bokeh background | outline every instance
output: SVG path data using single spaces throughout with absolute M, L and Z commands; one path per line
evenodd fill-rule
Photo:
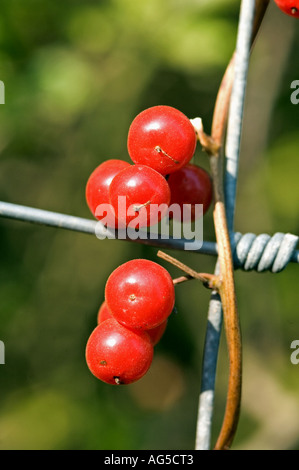
M 109 158 L 129 159 L 126 147 L 127 129 L 137 113 L 149 106 L 164 104 L 175 106 L 191 118 L 200 116 L 209 132 L 217 89 L 235 45 L 240 3 L 236 0 L 146 0 L 85 0 L 42 0 L 2 0 L 0 20 L 0 78 L 5 84 L 5 105 L 0 106 L 0 200 L 88 218 L 92 218 L 85 201 L 85 186 L 89 175 L 98 164 Z M 153 366 L 144 378 L 131 386 L 114 387 L 101 383 L 90 374 L 85 362 L 84 352 L 87 339 L 95 324 L 107 277 L 120 264 L 133 258 L 143 257 L 157 261 L 157 249 L 122 241 L 99 240 L 89 235 L 0 219 L 0 339 L 5 343 L 5 365 L 0 365 L 0 449 L 193 449 L 194 445 L 203 348 L 210 292 L 194 281 L 177 286 L 177 314 L 172 316 L 163 339 L 157 346 Z M 299 107 L 290 102 L 290 83 L 298 78 L 299 22 L 281 13 L 272 0 L 251 59 L 243 131 L 236 214 L 236 231 L 273 234 L 277 231 L 298 233 Z M 244 386 L 241 419 L 233 449 L 299 449 L 299 367 L 290 362 L 290 343 L 299 337 L 298 302 L 298 265 L 290 264 L 281 274 L 236 272 L 236 284 L 244 345 Z M 213 433 L 215 439 L 222 421 L 227 383 L 227 354 L 225 340 L 222 336 L 219 355 Z M 197 270 L 213 272 L 216 259 L 205 255 L 171 252 Z M 204 217 L 204 239 L 215 241 L 211 210 Z M 193 161 L 208 169 L 207 157 L 198 148 Z M 160 261 L 175 276 L 181 275 L 177 270 Z

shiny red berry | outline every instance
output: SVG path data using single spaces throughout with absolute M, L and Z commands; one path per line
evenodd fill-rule
M 112 385 L 129 384 L 139 380 L 148 370 L 152 362 L 153 356 L 153 345 L 147 333 L 143 331 L 134 331 L 129 329 L 118 323 L 115 319 L 111 318 L 106 320 L 98 325 L 92 332 L 87 342 L 85 354 L 87 365 L 93 375 L 102 381 Z
M 103 301 L 98 311 L 97 316 L 97 323 L 99 324 L 106 320 L 106 319 L 113 318 L 113 317 L 109 309 L 108 309 L 106 301 Z
M 169 176 L 168 182 L 171 192 L 171 204 L 177 204 L 180 208 L 179 212 L 174 210 L 173 218 L 182 222 L 187 222 L 195 220 L 197 214 L 196 211 L 196 204 L 202 204 L 203 216 L 207 211 L 211 204 L 213 196 L 213 189 L 211 177 L 205 169 L 193 164 L 189 164 Z
M 126 226 L 135 219 L 134 228 L 144 227 L 156 224 L 167 214 L 170 201 L 170 190 L 167 182 L 163 176 L 151 168 L 144 165 L 132 165 L 120 172 L 114 177 L 110 185 L 109 194 L 110 200 L 118 220 Z
M 154 328 L 147 330 L 146 330 L 152 342 L 153 346 L 156 346 L 163 336 L 165 332 L 168 322 L 167 318 L 164 322 Z
M 129 129 L 127 143 L 128 151 L 130 156 L 134 163 L 143 164 L 149 166 L 164 175 L 174 172 L 189 162 L 193 156 L 196 148 L 196 133 L 189 119 L 180 111 L 172 107 L 162 105 L 152 107 L 145 110 L 136 116 Z
M 277 5 L 282 11 L 288 15 L 298 18 L 299 18 L 299 0 L 274 0 Z
M 109 189 L 112 179 L 122 170 L 130 166 L 129 163 L 122 160 L 114 159 L 110 159 L 100 164 L 91 174 L 87 182 L 85 191 L 87 204 L 92 214 L 99 220 L 104 220 L 103 217 L 107 221 L 107 225 L 111 227 L 117 227 L 117 221 L 115 221 L 115 216 L 113 210 L 110 205 L 109 194 Z M 105 204 L 105 211 L 103 206 L 103 211 L 99 211 L 100 206 Z
M 175 299 L 175 291 L 173 281 L 170 275 L 166 269 L 160 265 L 152 261 L 144 259 L 136 259 L 127 262 L 121 265 L 112 272 L 107 281 L 105 289 L 105 298 L 108 307 L 115 319 L 129 328 L 149 330 L 156 327 L 167 320 L 174 307 Z
M 146 330 L 152 342 L 153 346 L 155 346 L 160 340 L 165 332 L 167 326 L 168 320 L 165 320 L 165 321 L 156 327 L 149 330 Z M 105 300 L 100 307 L 100 308 L 97 315 L 97 323 L 99 324 L 108 319 L 109 318 L 114 318 L 107 306 L 107 304 Z

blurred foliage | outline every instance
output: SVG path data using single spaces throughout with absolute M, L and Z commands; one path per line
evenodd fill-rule
M 209 131 L 218 86 L 235 45 L 240 2 L 233 0 L 163 0 L 135 1 L 131 0 L 73 1 L 2 0 L 0 23 L 0 78 L 5 84 L 5 104 L 0 107 L 0 200 L 91 218 L 84 195 L 87 177 L 99 163 L 109 158 L 129 159 L 126 148 L 126 137 L 130 123 L 138 112 L 149 106 L 163 104 L 175 106 L 191 118 L 200 115 Z M 1 253 L 0 274 L 0 339 L 5 343 L 6 363 L 0 367 L 1 387 L 0 416 L 0 449 L 192 449 L 194 445 L 201 366 L 209 292 L 194 281 L 177 287 L 177 314 L 171 318 L 163 340 L 157 346 L 152 370 L 139 382 L 127 387 L 112 387 L 97 381 L 87 369 L 84 357 L 85 343 L 95 324 L 97 311 L 102 301 L 106 279 L 112 270 L 129 259 L 143 257 L 156 260 L 156 249 L 121 241 L 100 241 L 90 236 L 1 219 L 0 224 Z M 290 83 L 298 77 L 299 35 L 292 18 L 280 13 L 272 2 L 252 56 L 245 110 L 236 218 L 236 230 L 272 233 L 276 231 L 298 233 L 298 117 L 299 107 L 290 103 Z M 279 275 L 235 272 L 244 346 L 244 402 L 235 447 L 298 448 L 299 367 L 290 363 L 290 343 L 299 337 L 298 308 L 298 265 L 290 265 Z M 227 380 L 227 352 L 224 338 L 220 348 L 215 407 L 214 439 L 222 420 Z M 215 258 L 187 253 L 176 253 L 181 260 L 202 271 L 213 271 Z M 210 210 L 204 219 L 204 240 L 215 240 Z M 208 169 L 207 157 L 198 148 L 194 161 Z M 164 264 L 175 277 L 177 270 Z

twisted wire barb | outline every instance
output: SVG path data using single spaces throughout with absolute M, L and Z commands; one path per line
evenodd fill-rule
M 234 234 L 234 245 L 235 245 L 233 253 L 235 269 L 242 269 L 246 271 L 256 270 L 258 272 L 270 271 L 274 273 L 281 272 L 287 265 L 294 255 L 296 246 L 298 242 L 299 237 L 289 233 L 285 234 L 278 232 L 272 236 L 265 234 L 256 235 L 252 233 L 248 233 L 244 235 L 237 233 Z

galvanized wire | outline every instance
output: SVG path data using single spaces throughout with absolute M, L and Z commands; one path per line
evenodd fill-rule
M 124 230 L 109 230 L 100 222 L 96 220 L 92 220 L 69 215 L 11 203 L 0 201 L 0 217 L 22 221 L 47 226 L 64 229 L 93 235 L 102 240 L 106 238 L 111 239 L 123 240 L 165 248 L 180 250 L 184 250 L 187 243 L 190 251 L 212 255 L 217 255 L 217 248 L 214 242 L 195 240 L 192 241 L 182 238 L 165 237 L 155 233 L 155 238 L 151 237 L 149 233 L 146 238 L 144 233 L 142 238 L 131 240 L 128 232 Z
M 272 236 L 266 234 L 256 235 L 252 233 L 242 234 L 237 232 L 232 235 L 232 245 L 234 249 L 233 253 L 235 269 L 242 269 L 246 271 L 254 270 L 261 272 L 268 270 L 274 272 L 278 272 L 284 269 L 289 262 L 299 263 L 299 250 L 296 250 L 298 240 L 298 236 L 291 234 L 276 233 Z M 110 231 L 98 221 L 40 209 L 17 204 L 0 201 L 0 217 L 11 219 L 84 233 L 95 235 L 100 239 L 107 238 L 131 241 L 126 232 L 120 231 Z M 158 234 L 156 239 L 149 238 L 135 239 L 132 241 L 159 247 L 178 250 L 184 250 L 184 246 L 188 243 L 190 251 L 208 255 L 217 256 L 218 252 L 216 243 L 211 241 L 187 240 L 183 238 L 163 238 Z
M 289 262 L 299 263 L 299 250 L 296 249 L 298 239 L 297 235 L 277 233 L 272 236 L 265 234 L 258 235 L 252 234 L 240 234 L 238 232 L 232 235 L 232 245 L 235 247 L 234 252 L 234 263 L 235 269 L 251 270 L 254 269 L 260 272 L 267 270 L 277 272 L 285 268 Z M 0 201 L 0 217 L 41 225 L 63 229 L 93 235 L 100 239 L 106 238 L 131 241 L 129 235 L 124 231 L 111 231 L 102 225 L 99 221 L 31 207 Z M 150 235 L 146 238 L 131 240 L 135 243 L 140 243 L 167 249 L 183 250 L 187 242 L 190 251 L 213 256 L 218 256 L 217 244 L 212 241 L 187 240 L 183 238 L 163 238 L 158 234 L 156 239 L 151 238 Z

